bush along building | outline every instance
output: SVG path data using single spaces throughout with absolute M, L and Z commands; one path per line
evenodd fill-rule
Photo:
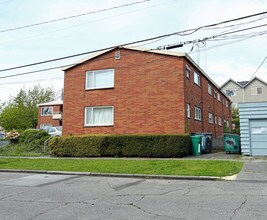
M 97 53 L 64 69 L 65 73 L 64 80 L 64 112 L 63 135 L 102 134 L 176 134 L 196 132 L 211 132 L 215 137 L 223 134 L 225 127 L 231 127 L 231 116 L 230 101 L 219 88 L 187 54 L 157 50 L 149 50 L 141 48 L 118 47 Z

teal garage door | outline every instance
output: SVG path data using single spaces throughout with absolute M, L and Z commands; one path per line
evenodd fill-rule
M 250 129 L 251 147 L 251 152 L 252 156 L 267 156 L 267 119 L 261 119 L 257 120 L 250 120 Z

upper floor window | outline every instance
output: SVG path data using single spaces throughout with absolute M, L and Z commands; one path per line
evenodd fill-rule
M 53 107 L 42 107 L 41 110 L 41 116 L 51 116 L 53 113 Z
M 229 89 L 225 90 L 226 97 L 227 96 L 236 96 L 236 90 L 232 89 Z
M 211 113 L 209 113 L 209 123 L 213 124 L 214 122 L 213 114 Z
M 191 70 L 189 66 L 189 65 L 186 64 L 186 77 L 189 78 L 190 78 L 190 74 Z
M 263 88 L 261 87 L 251 87 L 251 95 L 261 95 L 263 92 Z
M 216 100 L 217 96 L 217 92 L 218 91 L 214 90 L 214 97 Z
M 222 121 L 221 117 L 218 117 L 218 125 L 222 126 Z
M 106 69 L 104 70 L 87 71 L 86 74 L 86 89 L 92 89 L 109 88 L 113 88 L 114 86 L 114 69 Z
M 194 83 L 200 86 L 200 77 L 198 73 L 194 72 Z
M 225 100 L 225 104 L 228 109 L 228 102 L 229 101 Z
M 189 119 L 191 115 L 190 114 L 190 104 L 186 104 L 186 108 L 187 116 Z
M 96 107 L 86 107 L 85 110 L 85 123 L 84 121 L 85 126 L 109 126 L 113 125 L 114 113 L 114 107 L 112 106 L 98 106 Z
M 197 120 L 201 120 L 201 109 L 197 107 L 195 107 L 195 119 Z
M 208 86 L 208 92 L 212 97 L 212 87 L 209 83 Z
M 215 114 L 215 120 L 214 121 L 216 125 L 217 123 L 217 116 Z
M 221 98 L 220 93 L 217 93 L 217 97 L 218 101 L 220 101 L 221 103 Z

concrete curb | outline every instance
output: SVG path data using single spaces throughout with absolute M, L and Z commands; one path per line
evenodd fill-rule
M 44 174 L 48 174 L 69 175 L 77 175 L 86 176 L 107 177 L 113 177 L 132 178 L 153 179 L 159 179 L 180 180 L 196 180 L 207 181 L 228 180 L 235 180 L 235 178 L 224 177 L 206 176 L 184 176 L 164 175 L 156 175 L 136 174 L 127 174 L 109 173 L 105 173 L 85 172 L 77 172 L 57 171 L 36 170 L 26 170 L 6 169 L 0 169 L 0 172 L 4 172 L 25 173 L 29 173 Z

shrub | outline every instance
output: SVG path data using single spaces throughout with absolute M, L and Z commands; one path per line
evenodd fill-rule
M 6 139 L 10 140 L 11 143 L 17 143 L 20 136 L 19 132 L 16 130 L 14 129 L 12 130 L 6 134 Z
M 29 129 L 22 132 L 19 138 L 19 144 L 23 146 L 24 146 L 26 151 L 41 152 L 42 152 L 44 144 L 44 143 L 50 136 L 46 131 L 42 130 L 37 130 Z
M 58 137 L 53 138 L 49 143 L 50 151 L 51 155 L 55 156 L 66 157 L 80 157 L 103 156 L 114 156 L 137 157 L 181 157 L 189 154 L 190 150 L 190 139 L 189 135 L 93 135 L 89 136 L 80 136 Z

